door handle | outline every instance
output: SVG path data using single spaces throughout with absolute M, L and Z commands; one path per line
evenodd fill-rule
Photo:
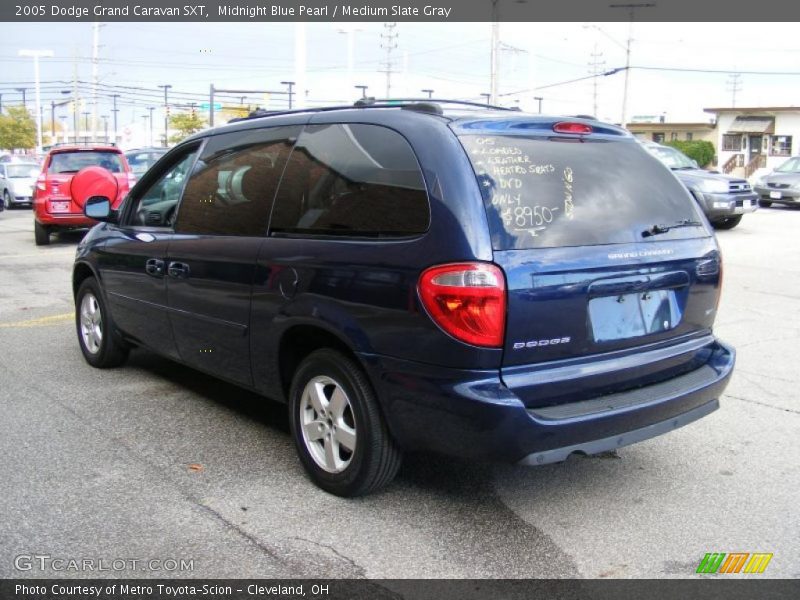
M 151 258 L 146 261 L 145 269 L 148 274 L 155 277 L 159 277 L 163 276 L 164 270 L 164 261 L 159 259 Z
M 188 265 L 184 263 L 180 262 L 170 262 L 168 268 L 168 275 L 175 278 L 186 278 L 189 276 L 190 270 Z

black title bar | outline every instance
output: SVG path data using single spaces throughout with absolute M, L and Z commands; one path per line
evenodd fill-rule
M 195 22 L 236 21 L 288 22 L 295 21 L 330 22 L 383 22 L 390 21 L 413 22 L 487 22 L 491 21 L 522 22 L 616 22 L 629 20 L 655 22 L 747 22 L 800 21 L 800 3 L 783 0 L 609 0 L 373 0 L 366 1 L 318 0 L 229 0 L 55 0 L 41 1 L 4 0 L 0 5 L 0 21 L 39 22 L 99 21 L 112 22 L 137 21 Z

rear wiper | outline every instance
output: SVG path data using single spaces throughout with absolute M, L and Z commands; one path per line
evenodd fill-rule
M 665 233 L 673 229 L 685 227 L 701 227 L 702 223 L 698 221 L 687 219 L 685 219 L 669 225 L 661 224 L 656 224 L 641 233 L 642 237 L 648 237 Z

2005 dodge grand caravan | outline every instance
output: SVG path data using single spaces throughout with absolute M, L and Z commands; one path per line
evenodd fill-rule
M 722 280 L 722 256 L 708 223 L 680 182 L 625 131 L 590 119 L 550 117 L 444 101 L 362 102 L 353 107 L 296 111 L 249 119 L 193 136 L 170 151 L 137 183 L 117 212 L 102 193 L 87 200 L 85 214 L 101 221 L 79 245 L 73 276 L 78 339 L 85 359 L 96 368 L 120 365 L 136 345 L 289 404 L 291 430 L 301 460 L 314 483 L 342 497 L 365 494 L 388 483 L 398 470 L 403 450 L 428 450 L 471 458 L 510 461 L 534 465 L 610 450 L 673 430 L 713 412 L 733 370 L 734 352 L 711 334 Z

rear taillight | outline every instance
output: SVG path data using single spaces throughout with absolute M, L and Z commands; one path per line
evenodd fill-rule
M 502 347 L 504 335 L 506 308 L 506 295 L 505 280 L 501 269 L 494 265 L 483 263 L 457 263 L 431 267 L 420 275 L 418 286 L 419 294 L 424 306 L 437 325 L 450 335 L 461 341 L 478 346 L 491 347 Z
M 45 173 L 41 173 L 37 178 L 36 185 L 37 189 L 41 191 L 46 191 L 46 177 Z

